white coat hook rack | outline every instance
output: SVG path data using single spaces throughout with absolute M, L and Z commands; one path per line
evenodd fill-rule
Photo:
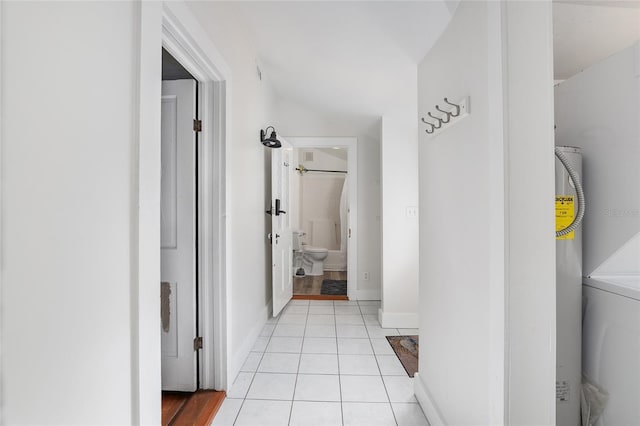
M 428 111 L 425 115 L 429 118 L 421 117 L 421 121 L 428 126 L 424 131 L 432 138 L 446 130 L 468 116 L 470 112 L 470 97 L 466 96 L 454 102 L 445 97 L 442 103 L 435 106 L 435 111 Z

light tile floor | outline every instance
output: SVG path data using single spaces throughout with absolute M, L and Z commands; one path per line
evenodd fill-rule
M 212 425 L 297 426 L 382 425 L 386 426 L 429 425 L 414 396 L 413 379 L 409 378 L 384 336 L 418 334 L 418 329 L 383 329 L 376 318 L 380 303 L 375 301 L 318 301 L 292 300 L 278 317 L 269 320 L 241 369 Z

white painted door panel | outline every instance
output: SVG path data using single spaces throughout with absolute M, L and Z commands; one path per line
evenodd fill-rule
M 161 162 L 162 167 L 161 198 L 161 308 L 162 389 L 176 391 L 195 391 L 197 386 L 196 353 L 193 340 L 196 336 L 195 235 L 195 207 L 196 202 L 195 179 L 195 133 L 193 129 L 193 120 L 196 116 L 196 84 L 194 80 L 163 81 L 162 88 Z
M 293 296 L 292 244 L 290 188 L 291 158 L 293 151 L 292 146 L 281 138 L 282 148 L 272 150 L 272 233 L 271 237 L 272 249 L 273 306 L 273 315 L 276 316 Z

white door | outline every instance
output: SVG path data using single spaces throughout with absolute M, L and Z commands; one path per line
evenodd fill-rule
M 196 258 L 195 221 L 196 196 L 195 187 L 196 136 L 193 127 L 193 122 L 196 115 L 196 83 L 193 79 L 162 82 L 161 165 L 162 169 L 161 186 L 161 310 L 162 390 L 195 391 L 197 386 L 196 355 L 193 342 L 196 337 L 196 307 L 195 262 Z
M 292 297 L 293 291 L 292 246 L 290 187 L 291 159 L 293 152 L 292 146 L 281 138 L 282 148 L 272 149 L 272 231 L 271 235 L 272 253 L 273 305 L 273 315 L 277 316 Z

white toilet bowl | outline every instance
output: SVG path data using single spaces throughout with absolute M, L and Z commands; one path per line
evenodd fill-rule
M 306 275 L 315 276 L 319 276 L 324 274 L 324 261 L 328 255 L 328 249 L 324 248 L 308 246 L 309 245 L 302 245 L 303 265 Z

